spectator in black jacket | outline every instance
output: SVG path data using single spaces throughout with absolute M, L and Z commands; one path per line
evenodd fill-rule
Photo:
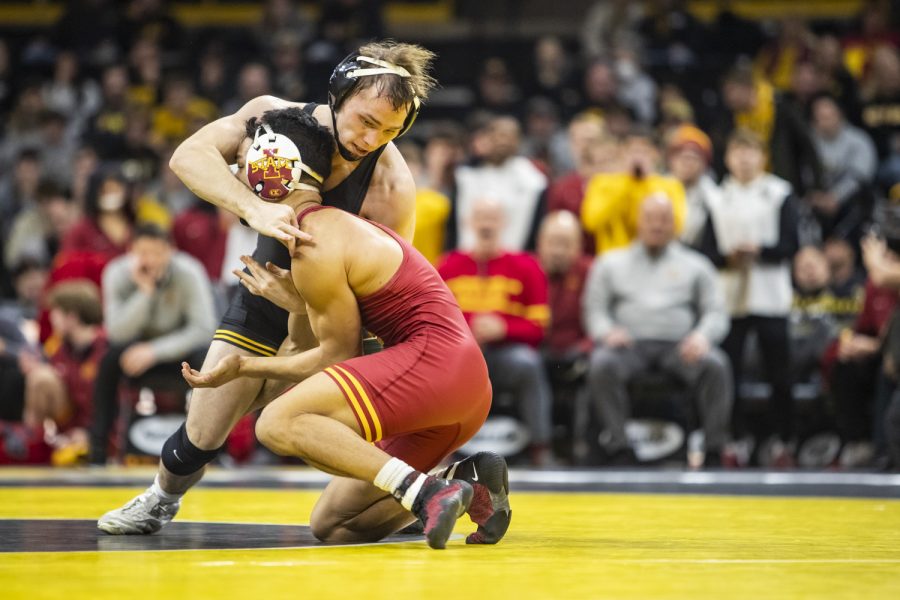
M 711 136 L 717 149 L 716 156 L 720 157 L 724 154 L 725 144 L 731 132 L 738 128 L 750 130 L 761 138 L 768 156 L 771 173 L 790 183 L 796 195 L 801 197 L 810 191 L 819 190 L 823 187 L 822 166 L 813 143 L 810 130 L 804 118 L 792 103 L 786 102 L 771 84 L 755 77 L 749 66 L 739 66 L 732 69 L 725 77 L 722 90 L 724 104 L 730 113 L 711 129 Z M 723 172 L 723 166 L 720 162 L 716 170 Z

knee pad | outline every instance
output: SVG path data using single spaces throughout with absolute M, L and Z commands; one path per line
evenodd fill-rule
M 167 439 L 163 446 L 161 457 L 163 464 L 167 470 L 178 476 L 188 476 L 200 470 L 217 456 L 224 446 L 211 450 L 203 450 L 197 447 L 189 440 L 186 430 L 186 423 L 182 423 L 181 427 Z

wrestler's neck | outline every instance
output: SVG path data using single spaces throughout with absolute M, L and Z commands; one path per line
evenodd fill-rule
M 323 200 L 320 193 L 312 190 L 294 190 L 281 202 L 292 207 L 297 215 L 308 207 L 321 205 Z

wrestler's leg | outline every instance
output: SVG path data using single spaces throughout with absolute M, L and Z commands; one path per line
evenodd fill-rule
M 185 428 L 187 436 L 194 447 L 206 452 L 213 452 L 222 447 L 235 424 L 247 411 L 263 387 L 263 379 L 240 378 L 218 388 L 197 388 L 192 391 Z M 170 494 L 183 494 L 201 479 L 205 468 L 205 463 L 192 473 L 179 475 L 169 470 L 162 459 L 159 466 L 159 478 L 160 488 Z M 211 369 L 225 356 L 236 354 L 242 356 L 255 356 L 251 352 L 219 340 L 213 340 L 204 362 L 203 369 Z
M 263 382 L 259 379 L 240 378 L 218 388 L 194 389 L 188 411 L 186 423 L 164 443 L 156 480 L 147 490 L 119 508 L 109 511 L 98 520 L 98 528 L 107 533 L 115 535 L 130 534 L 148 534 L 158 531 L 174 518 L 180 507 L 181 496 L 202 478 L 206 465 L 214 459 L 237 420 L 243 416 L 258 394 Z M 211 344 L 204 363 L 205 368 L 213 368 L 224 356 L 235 354 L 250 356 L 251 352 L 215 339 Z
M 276 454 L 297 456 L 327 472 L 355 480 L 339 479 L 331 484 L 314 511 L 312 522 L 314 534 L 327 541 L 353 542 L 377 540 L 414 520 L 412 510 L 425 521 L 426 536 L 433 547 L 443 548 L 458 516 L 464 512 L 471 500 L 472 487 L 462 482 L 448 482 L 425 475 L 366 441 L 373 433 L 361 424 L 340 386 L 328 375 L 320 373 L 289 390 L 266 407 L 257 422 L 257 438 Z M 369 511 L 378 518 L 369 517 L 356 524 L 353 518 Z M 401 499 L 405 509 L 388 496 L 388 492 Z M 350 493 L 347 499 L 336 502 L 337 495 Z M 335 527 L 336 522 L 351 526 Z

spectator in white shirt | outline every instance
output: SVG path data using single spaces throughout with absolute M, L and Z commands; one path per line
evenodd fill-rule
M 769 402 L 769 433 L 773 434 L 769 463 L 773 466 L 790 466 L 792 462 L 788 444 L 793 436 L 793 402 L 791 390 L 788 322 L 792 301 L 791 262 L 798 249 L 797 215 L 790 183 L 765 171 L 766 156 L 762 140 L 754 133 L 747 130 L 736 130 L 728 140 L 725 159 L 729 174 L 723 182 L 721 197 L 709 205 L 710 219 L 704 234 L 702 250 L 719 268 L 731 317 L 731 330 L 723 345 L 731 361 L 736 386 L 740 386 L 746 338 L 751 331 L 756 332 L 760 355 L 771 391 Z M 746 434 L 745 413 L 738 393 L 733 412 L 733 433 L 738 437 Z

